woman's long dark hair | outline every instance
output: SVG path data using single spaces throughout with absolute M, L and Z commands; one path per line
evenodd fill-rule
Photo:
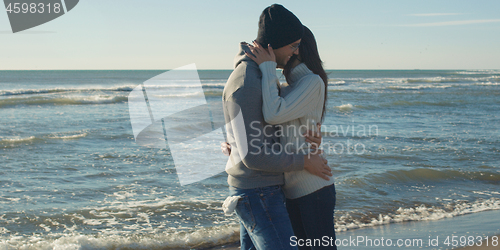
M 321 119 L 323 121 L 325 115 L 326 109 L 327 93 L 328 81 L 328 77 L 323 67 L 323 62 L 321 61 L 317 47 L 317 44 L 313 34 L 310 29 L 304 26 L 304 34 L 300 43 L 299 49 L 299 53 L 301 61 L 315 74 L 319 75 L 322 79 L 325 85 L 324 101 L 323 105 L 323 109 Z M 296 55 L 294 55 L 285 66 L 283 70 L 283 74 L 288 82 L 291 72 L 292 68 L 292 64 L 296 57 Z

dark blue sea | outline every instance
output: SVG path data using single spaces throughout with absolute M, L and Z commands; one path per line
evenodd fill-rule
M 204 248 L 238 241 L 238 219 L 234 216 L 225 216 L 220 206 L 228 194 L 227 175 L 222 173 L 195 183 L 181 186 L 170 148 L 146 148 L 136 143 L 129 113 L 129 96 L 132 91 L 149 79 L 166 71 L 0 71 L 0 249 L 179 249 Z M 412 221 L 437 221 L 447 218 L 500 209 L 500 70 L 330 70 L 329 79 L 327 111 L 322 130 L 324 150 L 334 175 L 337 192 L 335 223 L 338 232 Z M 199 70 L 199 75 L 206 101 L 219 102 L 230 70 Z M 199 166 L 211 165 L 206 155 L 193 151 L 188 163 Z M 186 86 L 173 86 L 168 92 L 181 103 L 191 97 L 176 93 L 177 88 L 190 89 Z

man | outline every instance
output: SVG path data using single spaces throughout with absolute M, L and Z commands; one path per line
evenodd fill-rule
M 246 43 L 240 43 L 241 50 L 235 59 L 235 69 L 229 78 L 223 92 L 224 112 L 228 134 L 228 140 L 231 145 L 231 155 L 226 168 L 230 190 L 230 196 L 227 201 L 232 200 L 241 225 L 240 230 L 241 249 L 277 250 L 282 249 L 298 249 L 290 245 L 290 238 L 293 232 L 284 202 L 285 200 L 281 187 L 284 183 L 283 172 L 305 170 L 326 179 L 333 174 L 322 158 L 317 155 L 292 154 L 280 147 L 276 129 L 265 122 L 262 111 L 262 99 L 261 72 L 257 64 L 244 54 L 249 51 Z M 273 46 L 278 68 L 284 67 L 292 55 L 298 53 L 298 48 L 303 32 L 303 26 L 297 17 L 281 5 L 275 4 L 266 8 L 260 16 L 258 36 L 256 41 L 265 47 L 269 45 Z M 242 122 L 237 122 L 242 116 Z

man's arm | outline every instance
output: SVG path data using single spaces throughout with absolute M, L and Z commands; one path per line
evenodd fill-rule
M 240 121 L 236 118 L 240 115 L 244 119 L 240 122 L 231 122 L 231 130 L 235 139 L 236 148 L 243 162 L 247 168 L 260 171 L 273 172 L 283 172 L 296 171 L 304 169 L 304 155 L 285 151 L 283 147 L 277 149 L 272 147 L 271 143 L 277 143 L 270 140 L 275 131 L 272 126 L 264 122 L 262 111 L 262 98 L 261 91 L 257 88 L 246 87 L 238 90 L 234 93 L 224 102 L 225 110 L 231 121 Z
M 298 171 L 304 169 L 327 180 L 331 175 L 331 171 L 323 158 L 318 155 L 305 155 L 290 152 L 281 147 L 277 151 L 270 143 L 266 142 L 265 137 L 273 137 L 269 133 L 275 132 L 272 126 L 263 121 L 262 106 L 262 95 L 258 88 L 246 88 L 236 91 L 224 104 L 231 120 L 235 120 L 237 116 L 241 114 L 243 121 L 242 123 L 234 122 L 230 123 L 234 132 L 236 147 L 243 163 L 250 169 L 268 172 L 281 172 Z

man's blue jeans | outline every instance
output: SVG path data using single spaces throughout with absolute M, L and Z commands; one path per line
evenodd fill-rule
M 285 198 L 281 186 L 273 186 L 251 189 L 240 189 L 230 186 L 230 196 L 242 196 L 235 209 L 236 213 L 240 220 L 240 234 L 241 250 L 253 250 L 255 249 L 262 250 L 298 249 L 296 246 L 291 246 L 291 238 L 294 234 L 293 233 L 292 227 L 285 204 Z

